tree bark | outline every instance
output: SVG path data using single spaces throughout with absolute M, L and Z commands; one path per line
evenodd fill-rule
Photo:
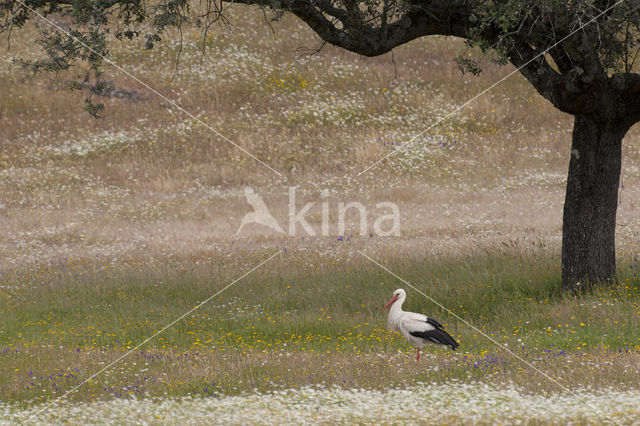
M 615 249 L 615 234 L 619 184 L 620 180 L 622 139 L 629 127 L 621 120 L 613 119 L 605 119 L 591 115 L 575 115 L 571 152 L 563 218 L 562 259 L 562 278 L 564 289 L 575 291 L 586 289 L 595 284 L 604 284 L 613 282 L 616 270 Z

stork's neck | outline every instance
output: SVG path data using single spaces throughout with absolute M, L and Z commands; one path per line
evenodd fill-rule
M 391 305 L 389 312 L 389 316 L 391 317 L 395 317 L 399 315 L 403 312 L 402 308 L 405 298 L 399 298 L 396 302 Z

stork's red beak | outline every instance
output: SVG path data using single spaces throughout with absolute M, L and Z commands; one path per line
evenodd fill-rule
M 387 304 L 383 307 L 381 311 L 383 311 L 391 305 L 397 300 L 397 297 L 395 296 L 391 298 Z

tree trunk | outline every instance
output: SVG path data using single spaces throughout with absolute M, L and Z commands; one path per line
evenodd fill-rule
M 619 120 L 605 120 L 594 116 L 577 115 L 575 119 L 572 140 L 572 145 L 563 217 L 562 262 L 562 278 L 564 290 L 576 291 L 585 289 L 596 283 L 602 284 L 612 282 L 616 273 L 615 250 L 615 239 L 616 217 L 621 167 L 621 156 L 622 140 L 628 128 Z

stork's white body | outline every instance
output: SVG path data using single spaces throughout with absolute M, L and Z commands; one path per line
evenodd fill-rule
M 411 335 L 410 332 L 421 332 L 435 330 L 435 327 L 426 322 L 428 318 L 426 315 L 412 312 L 406 312 L 401 309 L 401 303 L 398 301 L 392 305 L 389 313 L 387 325 L 388 325 L 388 329 L 396 331 L 402 334 L 414 347 L 421 348 L 428 343 L 425 339 Z
M 454 351 L 459 345 L 443 328 L 439 322 L 422 314 L 411 312 L 406 312 L 402 310 L 402 305 L 406 298 L 406 294 L 404 290 L 398 288 L 394 293 L 392 298 L 383 309 L 383 310 L 390 306 L 388 321 L 388 328 L 402 334 L 417 350 L 417 361 L 419 361 L 420 355 L 419 349 L 428 343 L 451 347 Z

